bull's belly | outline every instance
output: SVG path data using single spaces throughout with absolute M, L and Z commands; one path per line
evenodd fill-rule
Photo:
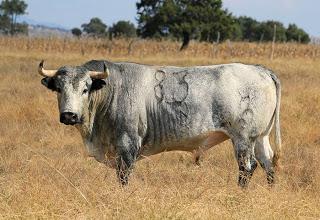
M 207 149 L 223 142 L 229 139 L 229 136 L 224 133 L 225 132 L 219 131 L 212 131 L 192 137 L 188 137 L 178 140 L 166 141 L 160 144 L 154 145 L 148 145 L 142 146 L 141 156 L 148 156 L 156 154 L 167 151 L 187 151 L 191 152 L 195 150 L 199 149 L 199 147 L 205 148 Z

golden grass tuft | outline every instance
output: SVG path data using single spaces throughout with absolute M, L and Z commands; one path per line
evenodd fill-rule
M 128 42 L 121 40 L 112 42 L 86 39 L 81 40 L 10 38 L 0 37 L 0 44 L 0 144 L 0 218 L 9 219 L 68 218 L 75 219 L 164 219 L 320 219 L 320 173 L 319 169 L 320 153 L 320 74 L 320 54 L 319 47 L 310 45 L 277 44 L 273 61 L 269 61 L 271 44 L 232 43 L 231 46 L 227 43 L 218 46 L 202 43 L 192 43 L 189 49 L 181 53 L 177 52 L 179 42 L 136 41 L 128 54 Z M 233 154 L 231 143 L 227 142 L 210 150 L 206 156 L 201 167 L 194 166 L 191 155 L 181 152 L 165 153 L 150 157 L 137 163 L 128 187 L 124 188 L 119 187 L 114 171 L 86 157 L 83 145 L 79 135 L 75 128 L 61 125 L 58 121 L 58 112 L 55 94 L 45 89 L 40 83 L 41 78 L 37 73 L 37 65 L 41 59 L 46 59 L 48 67 L 54 68 L 67 64 L 80 64 L 88 60 L 101 58 L 113 61 L 126 60 L 144 63 L 164 65 L 181 65 L 185 66 L 234 62 L 259 63 L 273 69 L 281 80 L 283 89 L 282 94 L 281 119 L 283 150 L 281 161 L 282 168 L 277 174 L 277 184 L 272 188 L 268 188 L 263 170 L 258 168 L 247 190 L 241 190 L 237 185 L 237 166 Z

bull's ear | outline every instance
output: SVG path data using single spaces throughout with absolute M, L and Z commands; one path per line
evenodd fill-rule
M 41 80 L 41 84 L 45 86 L 49 89 L 53 91 L 57 91 L 57 87 L 56 87 L 54 79 L 51 77 L 46 77 Z
M 106 85 L 106 82 L 104 80 L 100 79 L 93 79 L 92 84 L 90 89 L 90 93 L 92 91 L 98 90 L 102 88 Z

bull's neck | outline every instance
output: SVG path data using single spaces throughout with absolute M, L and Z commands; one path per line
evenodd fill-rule
M 96 122 L 102 119 L 103 119 L 103 115 L 107 114 L 107 112 L 110 106 L 112 97 L 112 90 L 111 86 L 107 85 L 106 87 L 94 92 L 90 95 L 88 105 L 85 112 L 83 116 L 83 123 L 77 126 L 77 127 L 81 134 L 83 139 L 88 140 L 90 141 L 93 137 L 93 136 L 95 129 L 100 129 L 96 127 L 102 124 Z

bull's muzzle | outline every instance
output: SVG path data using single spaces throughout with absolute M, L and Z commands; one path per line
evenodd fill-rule
M 66 125 L 74 125 L 78 123 L 80 123 L 80 121 L 78 115 L 74 113 L 70 112 L 64 112 L 60 114 L 60 122 Z

